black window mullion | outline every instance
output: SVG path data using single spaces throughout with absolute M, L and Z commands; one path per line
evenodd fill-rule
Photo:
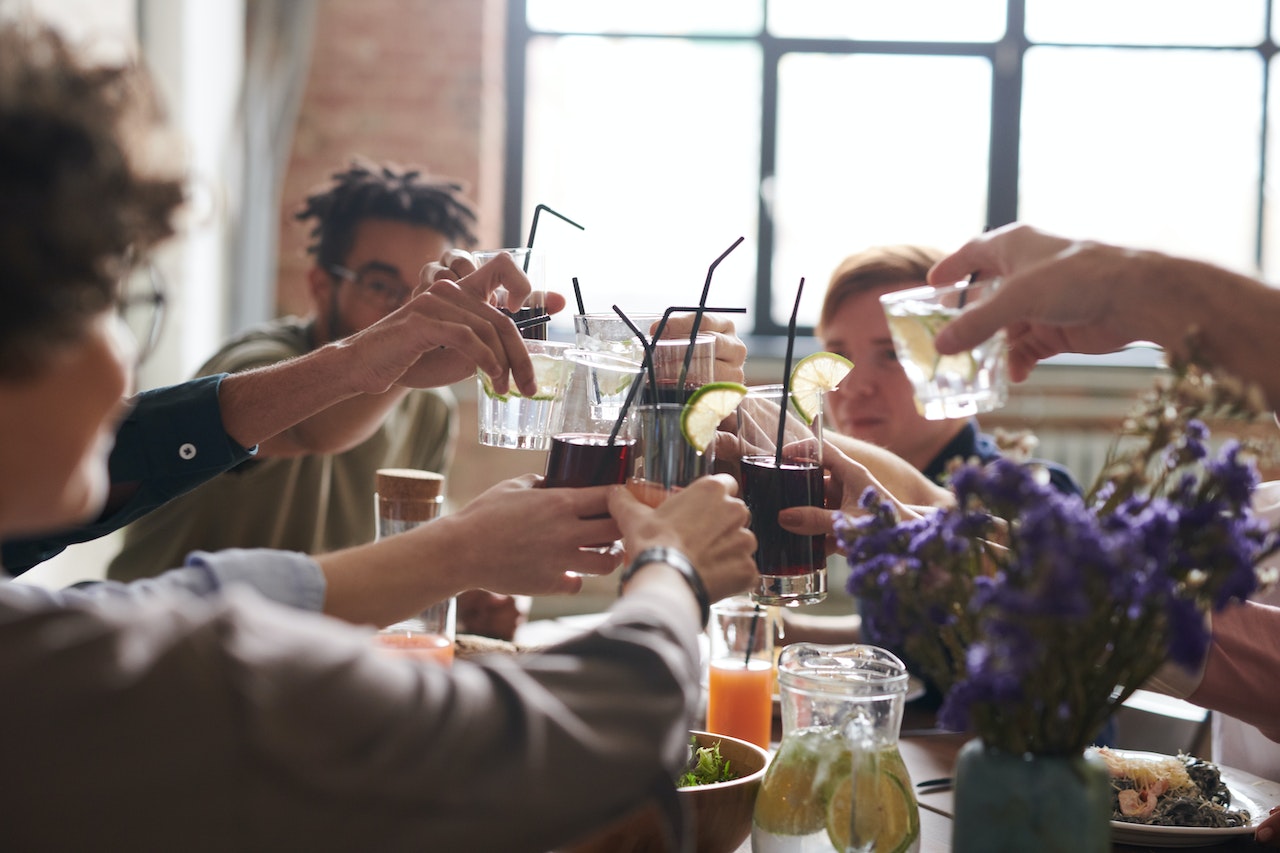
M 1007 0 L 1007 26 L 1004 38 L 996 45 L 992 58 L 993 72 L 986 227 L 995 227 L 1015 221 L 1018 216 L 1018 190 L 1023 64 L 1029 43 L 1025 34 L 1025 0 Z

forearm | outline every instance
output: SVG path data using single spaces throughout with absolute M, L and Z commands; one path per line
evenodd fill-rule
M 914 506 L 945 506 L 953 503 L 953 498 L 947 490 L 931 482 L 918 470 L 905 460 L 889 451 L 879 447 L 838 433 L 830 432 L 824 436 L 852 459 L 864 466 L 878 482 L 903 504 Z
M 1259 386 L 1272 407 L 1280 407 L 1280 372 L 1273 367 L 1280 362 L 1280 340 L 1274 332 L 1280 316 L 1280 291 L 1250 278 L 1207 263 L 1146 252 L 1144 256 L 1144 286 L 1119 290 L 1132 303 L 1118 307 L 1120 315 L 1133 320 L 1142 339 L 1154 341 L 1175 355 L 1188 356 L 1188 334 L 1195 329 L 1198 355 L 1214 367 Z
M 275 455 L 286 455 L 285 448 L 292 446 L 315 452 L 331 452 L 335 448 L 322 446 L 326 442 L 342 442 L 366 427 L 370 419 L 378 419 L 404 395 L 404 389 L 397 388 L 375 395 L 365 395 L 355 372 L 338 347 L 329 345 L 285 362 L 230 375 L 223 380 L 219 393 L 224 428 L 229 435 L 244 447 L 263 444 L 289 430 L 291 438 L 275 441 Z M 331 414 L 325 411 L 345 401 L 350 405 Z
M 361 394 L 334 404 L 322 410 L 260 443 L 258 455 L 263 458 L 317 454 L 341 453 L 362 443 L 374 434 L 392 409 L 403 399 L 409 390 L 400 386 L 380 394 Z
M 1280 668 L 1280 608 L 1249 602 L 1215 614 L 1213 618 L 1213 637 L 1200 684 L 1187 698 L 1193 703 L 1222 712 L 1258 727 L 1271 739 L 1280 741 L 1280 696 L 1274 689 L 1274 675 Z

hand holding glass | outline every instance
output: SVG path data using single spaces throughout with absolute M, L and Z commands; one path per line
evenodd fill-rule
M 918 406 L 923 416 L 931 420 L 965 418 L 1001 407 L 1007 399 L 1008 387 L 1006 338 L 1003 330 L 973 349 L 952 355 L 939 355 L 934 345 L 937 332 L 961 312 L 966 304 L 986 298 L 998 285 L 997 279 L 933 287 L 924 287 L 886 293 L 880 297 L 899 361 L 914 387 Z

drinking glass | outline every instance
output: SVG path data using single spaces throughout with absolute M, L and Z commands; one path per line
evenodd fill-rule
M 637 498 L 652 506 L 657 506 L 672 492 L 686 486 L 696 478 L 713 472 L 715 457 L 714 442 L 701 454 L 685 439 L 681 425 L 684 405 L 671 403 L 633 405 L 630 417 L 631 429 L 637 443 L 632 476 L 627 485 Z
M 518 449 L 547 450 L 550 445 L 550 436 L 559 430 L 560 406 L 570 373 L 566 352 L 573 347 L 567 343 L 527 340 L 526 344 L 534 369 L 538 389 L 533 397 L 524 397 L 513 385 L 506 394 L 495 394 L 487 374 L 477 371 L 477 388 L 479 441 L 481 445 Z
M 990 295 L 998 285 L 998 278 L 942 286 L 914 288 L 884 294 L 880 298 L 899 361 L 914 387 L 917 402 L 923 416 L 931 420 L 965 418 L 1002 407 L 1007 399 L 1008 389 L 1006 337 L 1003 330 L 971 350 L 951 355 L 939 355 L 933 343 L 938 330 L 960 314 L 966 304 L 979 301 Z
M 478 266 L 482 266 L 500 254 L 508 254 L 525 273 L 532 286 L 532 291 L 526 299 L 522 308 L 514 312 L 506 309 L 506 289 L 500 287 L 494 292 L 501 310 L 517 322 L 545 313 L 545 255 L 533 249 L 521 247 L 473 252 L 472 256 Z M 547 340 L 547 324 L 543 323 L 522 329 L 521 334 L 524 338 L 534 340 Z
M 737 410 L 738 447 L 741 467 L 741 496 L 751 513 L 751 528 L 757 538 L 756 563 L 761 582 L 751 593 L 753 599 L 761 603 L 791 605 L 821 601 L 827 594 L 825 536 L 801 536 L 784 530 L 778 523 L 778 513 L 783 509 L 798 506 L 824 506 L 824 481 L 822 463 L 822 423 L 821 400 L 812 423 L 805 423 L 781 385 L 751 387 Z
M 594 363 L 606 365 L 605 356 L 612 356 L 637 365 L 643 361 L 644 347 L 629 326 L 615 312 L 592 314 L 576 314 L 574 318 L 577 347 L 581 350 L 602 355 Z M 580 375 L 587 402 L 595 417 L 613 419 L 618 417 L 629 386 L 615 381 L 607 373 L 601 377 L 588 371 L 590 363 L 575 370 L 575 382 Z M 656 314 L 638 314 L 630 318 L 646 336 L 661 316 Z
M 755 603 L 748 596 L 736 596 L 713 603 L 707 631 L 709 637 L 707 718 L 706 725 L 708 731 L 749 741 L 767 750 L 770 746 L 772 730 L 774 670 L 773 641 L 773 622 L 768 609 Z
M 653 373 L 645 372 L 640 379 L 646 384 L 642 388 L 639 401 L 643 404 L 664 403 L 684 404 L 696 389 L 714 380 L 715 348 L 715 337 L 708 333 L 699 333 L 694 340 L 692 356 L 688 355 L 690 344 L 688 337 L 664 338 L 653 342 Z M 656 379 L 656 390 L 651 384 Z

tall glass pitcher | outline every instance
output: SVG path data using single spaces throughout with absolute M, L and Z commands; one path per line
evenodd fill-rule
M 869 645 L 825 646 L 799 643 L 785 648 L 778 665 L 784 737 L 769 767 L 756 800 L 752 833 L 752 849 L 757 853 L 908 853 L 919 850 L 919 814 L 912 783 L 897 746 L 909 675 L 903 663 L 889 651 Z

